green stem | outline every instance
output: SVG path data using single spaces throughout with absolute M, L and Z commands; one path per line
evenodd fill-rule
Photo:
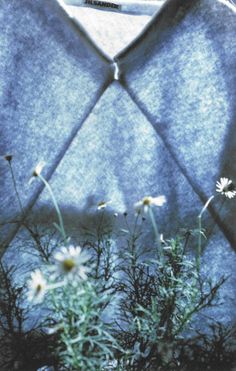
M 214 195 L 212 195 L 207 201 L 201 211 L 198 217 L 200 217 L 200 219 L 207 208 L 214 197 Z
M 133 230 L 133 235 L 135 236 L 137 225 L 140 214 L 138 212 L 135 219 L 134 229 Z
M 104 218 L 105 208 L 104 210 L 103 208 L 102 213 L 98 227 L 97 232 L 98 237 L 99 239 L 101 235 L 100 233 L 102 229 L 103 225 Z
M 200 259 L 201 253 L 202 237 L 202 230 L 201 215 L 199 215 L 198 218 L 198 245 L 197 249 L 196 264 L 197 273 L 199 274 L 200 270 Z
M 13 170 L 11 163 L 9 161 L 9 165 L 12 179 L 15 192 L 18 202 L 21 213 L 23 218 L 25 217 L 25 212 L 24 214 L 23 206 L 21 201 L 20 196 L 18 191 L 16 182 Z
M 63 220 L 59 207 L 53 192 L 51 187 L 44 177 L 40 174 L 38 174 L 38 176 L 44 184 L 47 189 L 48 190 L 54 205 L 55 209 L 56 210 L 59 222 L 60 230 L 61 233 L 63 238 L 63 241 L 66 241 L 67 237 L 65 232 Z
M 200 269 L 200 259 L 202 248 L 202 216 L 205 211 L 214 197 L 214 195 L 212 195 L 207 201 L 201 211 L 199 215 L 198 216 L 198 243 L 196 261 L 196 266 L 197 272 L 199 275 Z
M 159 248 L 160 242 L 160 237 L 159 233 L 155 219 L 151 206 L 148 209 L 149 213 L 149 217 L 150 217 L 154 232 L 157 245 L 158 249 Z

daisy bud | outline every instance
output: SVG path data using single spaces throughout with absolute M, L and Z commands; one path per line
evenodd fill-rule
M 44 166 L 45 166 L 45 162 L 44 161 L 40 161 L 36 166 L 32 174 L 33 177 L 35 177 L 39 176 L 42 171 Z
M 12 160 L 13 156 L 9 154 L 7 155 L 6 156 L 5 154 L 4 159 L 10 163 Z

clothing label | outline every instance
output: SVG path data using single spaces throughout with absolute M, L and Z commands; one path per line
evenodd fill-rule
M 120 10 L 121 8 L 121 6 L 117 4 L 103 1 L 97 0 L 86 0 L 84 1 L 84 5 L 85 5 L 93 7 L 103 8 L 115 10 Z

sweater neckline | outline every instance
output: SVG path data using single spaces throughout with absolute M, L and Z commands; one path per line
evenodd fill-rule
M 184 9 L 192 5 L 197 1 L 195 0 L 189 0 L 188 5 L 184 4 L 182 0 L 167 0 L 153 15 L 150 20 L 138 35 L 119 52 L 112 58 L 102 49 L 100 48 L 94 40 L 88 33 L 85 27 L 81 23 L 70 16 L 63 5 L 63 0 L 54 0 L 55 6 L 60 8 L 61 12 L 63 12 L 64 18 L 70 19 L 70 26 L 76 28 L 79 34 L 83 34 L 83 35 L 87 42 L 97 55 L 104 61 L 110 64 L 122 64 L 122 60 L 128 58 L 129 62 L 135 61 L 140 60 L 140 63 L 143 63 L 143 59 L 145 60 L 147 57 L 146 53 L 144 52 L 142 56 L 140 54 L 136 55 L 135 50 L 141 48 L 145 52 L 145 46 L 147 39 L 150 34 L 155 33 L 162 32 L 166 27 L 170 27 L 172 22 L 176 15 L 181 9 L 181 13 L 184 13 Z M 132 54 L 131 58 L 128 57 Z

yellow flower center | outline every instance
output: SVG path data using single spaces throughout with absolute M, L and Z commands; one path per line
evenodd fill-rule
M 73 259 L 69 258 L 67 260 L 66 258 L 63 262 L 63 270 L 66 272 L 70 272 L 76 265 L 75 261 Z
M 143 200 L 143 205 L 145 206 L 149 206 L 151 204 L 151 200 L 150 197 L 144 197 Z
M 36 287 L 36 293 L 39 294 L 42 289 L 42 285 L 40 284 L 39 283 Z
M 98 203 L 98 207 L 104 207 L 106 204 L 106 202 L 104 201 L 102 201 Z

